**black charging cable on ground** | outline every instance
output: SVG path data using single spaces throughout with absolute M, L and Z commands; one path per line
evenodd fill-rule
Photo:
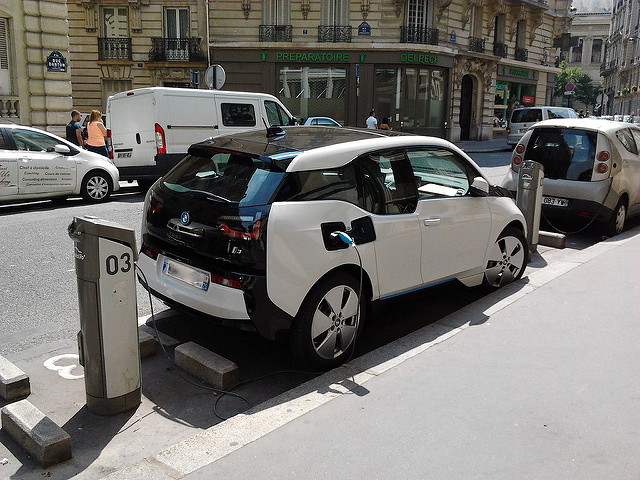
M 218 395 L 213 408 L 214 414 L 222 421 L 232 418 L 222 416 L 218 411 L 218 402 L 226 395 L 232 396 L 241 400 L 246 403 L 250 409 L 253 405 L 243 396 L 230 390 L 217 389 L 202 383 L 195 382 L 185 376 L 175 364 L 174 360 L 170 356 L 161 340 L 157 326 L 153 307 L 153 303 L 147 280 L 145 275 L 136 262 L 134 265 L 140 281 L 146 289 L 149 298 L 152 324 L 158 341 L 165 356 L 171 364 L 174 371 L 186 382 L 192 385 L 212 392 Z M 234 388 L 246 384 L 262 380 L 269 377 L 281 374 L 319 375 L 319 372 L 310 372 L 290 370 L 284 370 L 273 372 L 260 377 L 249 379 L 239 382 Z
M 586 225 L 579 229 L 575 231 L 564 231 L 552 224 L 541 209 L 542 217 L 549 226 L 557 232 L 566 235 L 576 235 L 584 231 L 588 228 L 595 222 L 601 211 L 603 207 L 603 204 L 600 204 L 598 210 L 595 215 Z

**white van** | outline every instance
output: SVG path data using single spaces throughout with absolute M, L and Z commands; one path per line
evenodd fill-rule
M 573 108 L 546 106 L 540 106 L 538 107 L 527 107 L 514 109 L 511 114 L 507 127 L 507 143 L 512 146 L 517 144 L 527 130 L 534 124 L 540 121 L 551 119 L 566 118 L 577 118 L 578 116 Z
M 211 137 L 254 129 L 294 124 L 295 119 L 276 97 L 268 94 L 212 90 L 159 87 L 135 89 L 118 93 L 107 99 L 107 114 L 110 125 L 109 133 L 112 143 L 111 155 L 120 173 L 120 180 L 137 180 L 141 186 L 147 186 L 164 174 L 182 159 L 190 145 Z

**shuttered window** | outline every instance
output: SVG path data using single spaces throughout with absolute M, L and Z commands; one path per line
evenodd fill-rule
M 9 69 L 8 46 L 8 18 L 0 18 L 0 69 L 7 70 Z

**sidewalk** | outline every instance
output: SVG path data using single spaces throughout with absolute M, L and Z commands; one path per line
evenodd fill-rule
M 640 397 L 640 324 L 637 306 L 640 293 L 640 229 L 635 229 L 563 259 L 418 331 L 176 445 L 136 465 L 109 475 L 107 479 L 185 478 L 189 479 L 234 478 L 397 478 L 561 479 L 596 478 L 636 479 L 640 476 L 640 428 L 638 404 Z
M 467 153 L 485 153 L 509 151 L 514 150 L 511 146 L 507 144 L 505 137 L 482 141 L 459 141 L 454 144 Z

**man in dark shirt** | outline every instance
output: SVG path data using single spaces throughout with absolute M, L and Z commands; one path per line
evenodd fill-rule
M 76 110 L 72 110 L 71 115 L 71 120 L 66 126 L 66 139 L 76 145 L 82 147 L 84 146 L 84 142 L 82 138 L 82 127 L 79 122 L 81 116 L 80 112 Z

